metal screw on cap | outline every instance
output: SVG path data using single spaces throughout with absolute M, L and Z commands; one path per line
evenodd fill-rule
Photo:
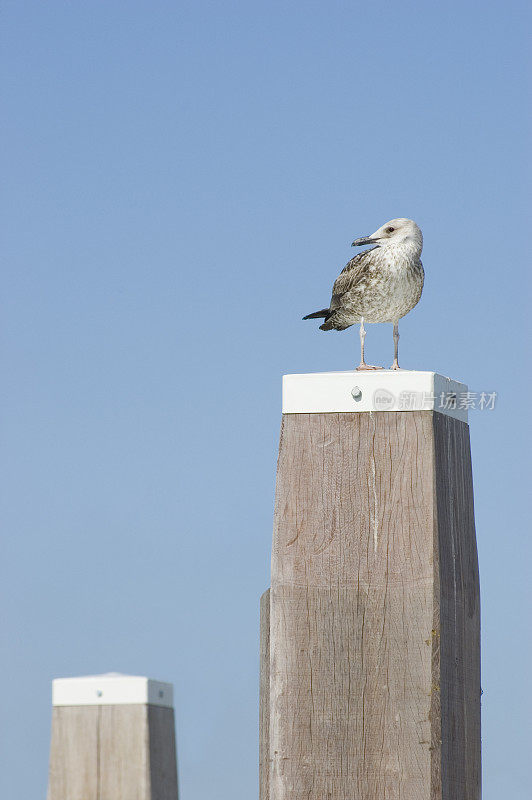
M 362 398 L 362 391 L 359 386 L 356 386 L 351 390 L 351 394 L 353 398 L 356 402 L 360 401 Z

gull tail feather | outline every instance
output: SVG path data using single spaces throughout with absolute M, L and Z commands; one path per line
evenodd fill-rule
M 314 312 L 303 317 L 302 319 L 305 320 L 312 319 L 325 318 L 330 314 L 330 310 L 331 309 L 327 308 L 319 311 Z

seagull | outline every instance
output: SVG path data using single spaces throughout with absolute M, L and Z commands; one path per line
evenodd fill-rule
M 396 370 L 400 369 L 398 362 L 399 320 L 415 307 L 421 297 L 424 280 L 424 270 L 420 257 L 423 245 L 422 231 L 414 221 L 406 218 L 398 218 L 388 221 L 372 234 L 352 241 L 352 246 L 375 245 L 371 249 L 361 252 L 348 262 L 333 285 L 331 301 L 329 307 L 304 316 L 303 320 L 325 318 L 320 330 L 342 330 L 360 322 L 361 363 L 356 370 L 382 369 L 366 363 L 364 357 L 365 323 L 393 322 L 394 359 L 391 369 Z

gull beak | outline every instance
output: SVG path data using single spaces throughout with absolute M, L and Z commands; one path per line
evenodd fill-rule
M 351 246 L 357 246 L 357 247 L 376 243 L 379 241 L 380 237 L 367 236 L 369 237 L 365 237 L 359 238 L 353 241 Z

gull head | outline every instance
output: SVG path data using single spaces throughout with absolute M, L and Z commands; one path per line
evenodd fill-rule
M 374 245 L 375 246 L 388 248 L 400 246 L 401 247 L 406 247 L 414 252 L 419 256 L 421 253 L 423 245 L 423 238 L 421 230 L 416 223 L 412 220 L 404 218 L 396 218 L 387 222 L 372 234 L 365 237 L 359 238 L 352 242 L 352 246 Z

